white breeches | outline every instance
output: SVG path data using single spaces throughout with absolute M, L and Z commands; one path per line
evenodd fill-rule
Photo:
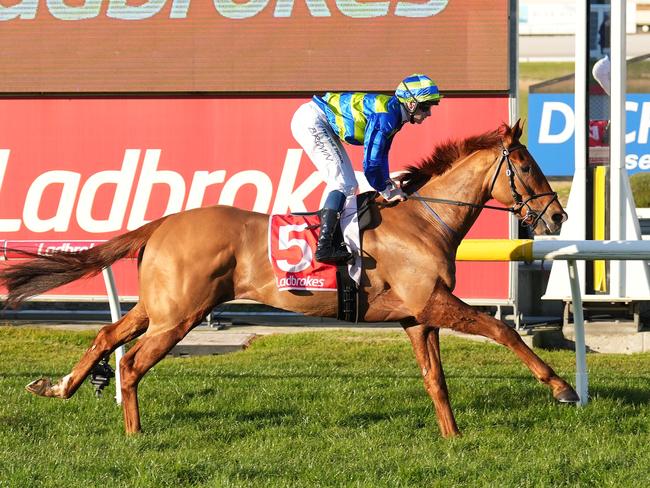
M 312 100 L 300 106 L 295 113 L 291 122 L 291 128 L 293 136 L 313 162 L 327 186 L 328 191 L 339 190 L 347 196 L 355 195 L 358 185 L 351 162 L 338 136 L 334 133 L 321 109 Z

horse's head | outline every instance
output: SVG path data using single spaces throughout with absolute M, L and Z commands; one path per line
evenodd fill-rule
M 502 140 L 500 154 L 495 163 L 493 176 L 490 182 L 490 190 L 491 196 L 503 204 L 513 208 L 517 217 L 537 235 L 554 233 L 560 229 L 567 216 L 547 180 L 535 160 L 524 145 L 519 140 L 522 133 L 523 125 L 519 119 L 512 128 L 505 124 L 499 130 Z

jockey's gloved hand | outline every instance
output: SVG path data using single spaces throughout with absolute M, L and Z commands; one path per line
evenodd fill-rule
M 396 202 L 405 201 L 408 197 L 396 183 L 391 181 L 387 187 L 379 193 L 389 202 Z

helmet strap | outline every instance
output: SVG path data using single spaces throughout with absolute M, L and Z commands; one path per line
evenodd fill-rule
M 420 103 L 404 82 L 405 81 L 401 81 L 402 85 L 403 85 L 405 90 L 408 94 L 411 99 L 415 102 L 415 106 L 412 111 L 409 108 L 407 104 L 405 102 L 404 105 L 406 110 L 409 115 L 409 121 L 412 125 L 414 122 L 414 116 Z

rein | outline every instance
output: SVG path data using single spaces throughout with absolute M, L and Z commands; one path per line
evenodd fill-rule
M 506 175 L 509 180 L 509 184 L 514 203 L 512 207 L 499 207 L 492 205 L 472 203 L 440 198 L 422 197 L 415 192 L 407 197 L 410 199 L 425 202 L 439 203 L 450 205 L 483 209 L 489 209 L 501 211 L 506 211 L 514 214 L 518 213 L 525 207 L 527 211 L 524 217 L 521 221 L 523 226 L 534 228 L 553 202 L 557 201 L 558 197 L 556 192 L 548 192 L 539 194 L 535 194 L 529 186 L 525 183 L 512 162 L 510 158 L 510 154 L 525 147 L 522 143 L 508 148 L 504 147 L 502 142 L 502 150 L 501 157 L 494 174 L 490 187 L 490 193 L 491 195 L 504 162 L 507 164 Z M 530 207 L 529 202 L 545 196 L 553 196 L 539 214 Z M 517 191 L 515 183 L 515 175 L 530 196 L 524 200 L 521 194 Z M 436 213 L 427 205 L 437 218 L 437 220 L 440 220 Z

